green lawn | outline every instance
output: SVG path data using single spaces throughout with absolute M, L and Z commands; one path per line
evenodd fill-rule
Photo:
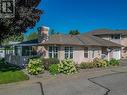
M 0 84 L 11 83 L 12 82 L 16 82 L 26 80 L 30 79 L 28 77 L 28 76 L 23 73 L 19 67 L 13 65 L 5 64 L 0 64 Z

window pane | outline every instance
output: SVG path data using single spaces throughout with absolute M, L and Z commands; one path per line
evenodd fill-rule
M 114 39 L 120 39 L 120 35 L 112 35 L 111 38 Z
M 84 57 L 87 58 L 88 58 L 88 47 L 85 47 L 84 50 Z
M 65 53 L 65 59 L 69 58 L 68 57 L 68 53 Z
M 74 58 L 73 57 L 73 53 L 70 53 L 70 59 Z
M 88 53 L 84 53 L 84 57 L 87 58 L 88 58 Z
M 59 47 L 55 46 L 50 46 L 49 49 L 49 57 L 52 58 L 58 58 L 58 51 Z
M 52 53 L 49 53 L 49 58 L 52 58 Z
M 65 47 L 65 59 L 69 58 L 73 58 L 73 47 Z
M 92 58 L 94 58 L 95 52 L 93 49 L 92 54 Z
M 58 58 L 58 53 L 54 53 L 54 58 Z
M 70 52 L 73 52 L 73 48 L 71 46 L 70 48 Z
M 52 47 L 50 45 L 49 50 L 49 52 L 52 52 Z

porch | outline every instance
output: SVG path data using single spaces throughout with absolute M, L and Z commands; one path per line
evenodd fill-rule
M 7 50 L 5 50 L 5 58 L 8 63 L 15 64 L 19 66 L 25 66 L 25 65 L 27 61 L 30 57 L 37 56 L 37 43 L 30 43 L 30 41 L 26 41 L 25 43 L 21 43 L 9 46 L 9 47 L 13 47 L 13 51 Z

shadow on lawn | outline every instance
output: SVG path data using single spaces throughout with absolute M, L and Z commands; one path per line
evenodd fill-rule
M 5 72 L 12 71 L 12 72 L 21 70 L 21 68 L 15 65 L 9 64 L 0 64 L 0 72 Z

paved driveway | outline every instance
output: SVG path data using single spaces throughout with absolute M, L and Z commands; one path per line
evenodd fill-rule
M 114 73 L 116 74 L 111 74 L 99 77 L 90 79 L 90 81 L 94 82 L 94 83 L 103 87 L 108 90 L 107 94 L 108 93 L 107 95 L 127 95 L 127 73 Z
M 46 79 L 44 82 L 43 78 L 34 82 L 31 83 L 30 81 L 28 84 L 28 82 L 21 84 L 21 83 L 17 85 L 17 84 L 10 86 L 12 85 L 6 86 L 0 86 L 0 95 L 127 95 L 127 73 L 124 72 L 127 72 L 127 67 L 124 68 L 114 68 L 106 70 L 94 71 L 82 72 L 76 75 L 74 75 L 74 78 L 70 77 L 65 78 L 65 79 L 57 77 L 54 79 L 47 81 Z M 36 82 L 40 81 L 39 82 L 39 83 Z
M 70 80 L 62 81 L 58 80 L 60 81 L 51 82 L 47 84 L 42 84 L 42 87 L 40 84 L 36 83 L 28 85 L 23 86 L 13 87 L 1 88 L 0 91 L 0 95 L 104 95 L 106 93 L 106 89 L 103 88 L 91 82 L 84 78 L 80 78 L 82 79 Z

